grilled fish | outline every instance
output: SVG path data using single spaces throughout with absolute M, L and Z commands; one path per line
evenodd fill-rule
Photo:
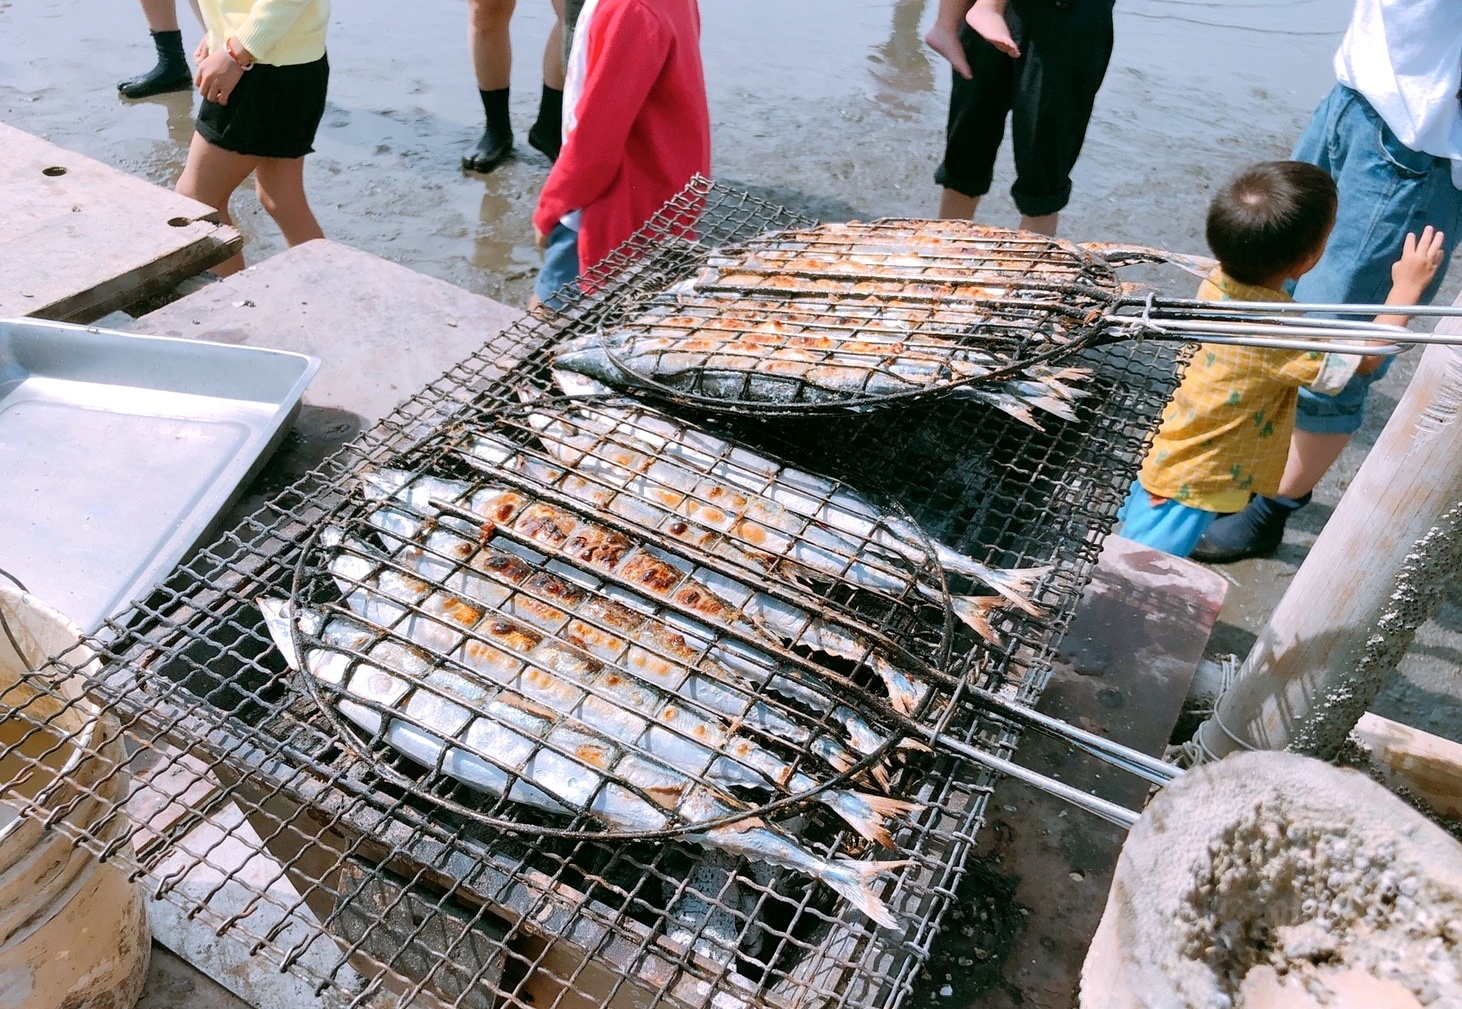
M 285 600 L 259 599 L 267 627 L 289 664 L 339 691 L 340 713 L 413 759 L 471 785 L 556 814 L 584 810 L 611 829 L 646 832 L 734 817 L 750 808 L 729 793 L 680 771 L 663 759 L 480 674 L 480 662 L 443 664 L 440 657 L 394 639 L 360 618 L 294 606 Z M 687 839 L 794 869 L 820 879 L 881 926 L 893 927 L 897 921 L 872 888 L 878 875 L 910 863 L 820 857 L 760 818 L 748 817 L 687 835 Z M 300 655 L 295 649 L 292 624 L 297 620 L 303 640 L 320 642 Z M 514 656 L 493 650 L 484 660 L 508 667 Z
M 653 527 L 718 553 L 734 552 L 749 571 L 790 571 L 795 577 L 827 577 L 900 597 L 912 590 L 942 605 L 947 599 L 958 617 L 989 640 L 995 638 L 987 614 L 1001 603 L 992 596 L 948 595 L 930 580 L 935 568 L 987 585 L 1006 601 L 1037 617 L 1044 613 L 1028 596 L 1048 568 L 994 569 L 933 540 L 933 555 L 925 550 L 922 531 L 905 519 L 887 514 L 851 490 L 829 479 L 800 471 L 647 408 L 584 403 L 569 411 L 541 409 L 531 418 L 548 453 L 589 484 L 590 500 L 614 512 L 628 494 L 665 514 Z M 511 456 L 501 443 L 479 438 L 472 447 L 488 470 Z
M 494 531 L 516 533 L 534 546 L 575 564 L 613 575 L 636 592 L 671 603 L 711 626 L 746 631 L 773 641 L 800 644 L 872 669 L 888 691 L 890 703 L 903 714 L 915 710 L 928 688 L 886 657 L 880 645 L 862 637 L 857 631 L 811 615 L 785 601 L 748 588 L 728 576 L 654 550 L 573 511 L 529 498 L 525 493 L 491 485 L 474 489 L 465 484 L 395 471 L 375 471 L 362 477 L 367 496 L 399 502 L 400 509 L 377 508 L 367 519 L 383 531 L 410 538 L 417 535 L 423 518 L 438 511 L 434 502 L 453 502 Z M 828 697 L 826 677 L 811 675 L 744 642 L 730 641 L 716 646 L 712 670 L 750 689 L 766 686 L 834 719 L 846 729 L 853 747 L 867 754 L 886 742 L 858 713 Z M 514 468 L 552 483 L 569 492 L 588 492 L 585 483 L 519 453 L 513 460 Z M 644 523 L 657 517 L 652 510 L 628 498 L 623 505 Z M 698 641 L 705 633 L 693 626 L 677 624 L 676 629 Z M 496 440 L 486 449 L 499 457 L 512 450 Z

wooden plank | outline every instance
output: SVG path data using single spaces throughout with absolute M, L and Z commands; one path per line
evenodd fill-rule
M 32 316 L 63 321 L 88 322 L 195 275 L 233 255 L 243 245 L 242 235 L 219 222 L 212 208 L 147 181 L 0 123 L 0 220 L 6 223 L 0 238 L 0 317 Z
M 1462 818 L 1462 744 L 1390 720 L 1369 712 L 1360 717 L 1353 734 L 1370 752 L 1387 785 L 1395 790 L 1406 790 L 1443 816 Z

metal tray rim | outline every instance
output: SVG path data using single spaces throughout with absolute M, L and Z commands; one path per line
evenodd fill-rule
M 284 381 L 275 383 L 266 399 L 242 395 L 235 398 L 274 406 L 267 418 L 242 418 L 249 432 L 245 441 L 206 486 L 189 488 L 198 494 L 192 505 L 146 555 L 142 563 L 95 608 L 65 614 L 89 633 L 98 629 L 106 618 L 128 607 L 169 574 L 211 532 L 213 525 L 278 446 L 299 408 L 303 394 L 322 364 L 319 358 L 297 352 L 195 339 L 126 332 L 93 326 L 24 318 L 0 318 L 0 347 L 9 346 L 16 332 L 125 352 L 129 349 L 165 359 L 185 350 L 188 357 L 202 357 L 219 362 L 220 373 L 231 377 L 248 373 L 246 362 L 267 360 L 285 365 Z

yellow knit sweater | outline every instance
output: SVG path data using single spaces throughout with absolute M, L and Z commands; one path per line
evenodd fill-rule
M 222 49 L 227 38 L 233 37 L 261 63 L 273 65 L 294 65 L 312 62 L 324 55 L 331 0 L 200 0 L 200 7 L 208 34 L 210 53 Z

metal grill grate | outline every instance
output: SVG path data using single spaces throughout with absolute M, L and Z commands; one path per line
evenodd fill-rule
M 151 893 L 345 1004 L 395 1004 L 418 996 L 458 1006 L 692 1005 L 896 1006 L 914 983 L 980 823 L 992 776 L 947 754 L 910 752 L 889 763 L 889 793 L 921 807 L 893 834 L 897 852 L 912 864 L 883 879 L 896 927 L 883 929 L 801 874 L 671 840 L 594 837 L 590 824 L 500 804 L 332 713 L 341 695 L 313 694 L 307 679 L 290 670 L 259 614 L 259 597 L 306 599 L 331 590 L 322 529 L 364 519 L 358 481 L 363 470 L 426 472 L 460 448 L 463 424 L 527 436 L 521 391 L 549 392 L 548 350 L 555 341 L 623 319 L 665 287 L 700 270 L 711 250 L 766 230 L 807 224 L 777 207 L 721 186 L 698 182 L 591 277 L 591 295 L 572 294 L 562 315 L 525 318 L 180 569 L 148 599 L 88 641 L 98 665 L 65 656 L 44 673 L 78 673 L 114 717 L 132 752 L 132 798 L 99 829 L 39 801 L 21 805 L 93 850 L 145 873 Z M 1017 732 L 969 692 L 973 687 L 1032 704 L 1175 376 L 1175 351 L 1140 345 L 1082 352 L 1092 376 L 1073 420 L 1034 428 L 976 404 L 940 400 L 887 415 L 798 419 L 679 414 L 684 420 L 905 509 L 930 536 L 996 568 L 1050 568 L 1035 590 L 1042 617 L 1009 607 L 993 614 L 993 642 L 894 595 L 872 626 L 939 673 L 917 717 L 980 749 L 1008 756 Z M 885 858 L 803 795 L 772 813 L 812 851 L 858 859 Z M 870 718 L 899 726 L 877 686 L 850 680 Z M 868 600 L 827 595 L 811 601 L 824 613 L 869 615 Z M 48 719 L 25 707 L 14 715 L 43 735 Z M 56 697 L 49 674 L 26 682 Z M 7 754 L 30 761 L 18 743 Z

